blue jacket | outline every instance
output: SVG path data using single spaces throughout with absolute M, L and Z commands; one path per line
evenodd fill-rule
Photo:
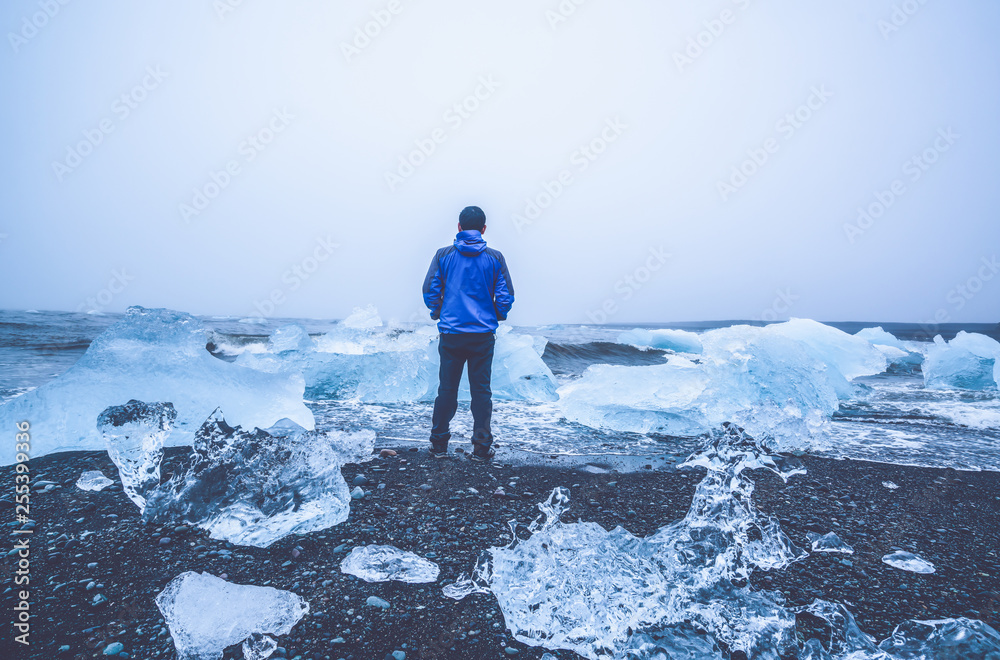
M 447 334 L 495 332 L 499 320 L 505 320 L 514 300 L 514 290 L 505 259 L 499 251 L 488 247 L 477 229 L 458 232 L 453 245 L 438 250 L 431 263 L 423 284 L 423 297 L 432 319 L 438 320 L 438 331 Z

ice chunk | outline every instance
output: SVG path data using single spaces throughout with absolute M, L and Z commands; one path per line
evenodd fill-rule
M 245 660 L 265 660 L 272 655 L 277 648 L 277 641 L 269 636 L 258 633 L 252 633 L 243 644 L 242 648 Z
M 761 514 L 752 504 L 753 485 L 745 470 L 762 467 L 780 471 L 779 465 L 732 425 L 684 465 L 708 467 L 708 474 L 700 483 L 687 516 L 643 540 L 618 527 L 610 531 L 590 522 L 564 523 L 559 519 L 568 502 L 568 492 L 558 487 L 540 507 L 542 515 L 507 548 L 491 548 L 472 574 L 445 588 L 445 595 L 454 598 L 489 590 L 496 596 L 512 634 L 525 644 L 570 650 L 587 658 L 724 657 L 718 652 L 722 644 L 756 658 L 777 658 L 794 645 L 794 616 L 768 594 L 733 585 L 745 581 L 755 569 L 774 570 L 806 556 L 787 539 L 775 520 Z
M 409 583 L 425 583 L 437 581 L 439 569 L 436 564 L 413 553 L 403 551 L 392 546 L 378 545 L 370 545 L 361 547 L 355 547 L 341 563 L 341 571 L 346 574 L 353 575 L 369 582 L 399 581 Z
M 898 365 L 918 365 L 924 360 L 923 354 L 919 342 L 903 342 L 890 333 L 885 331 L 881 326 L 869 328 L 864 328 L 854 335 L 869 342 L 884 354 L 890 363 Z
M 934 344 L 930 349 L 922 367 L 926 387 L 930 389 L 959 389 L 976 390 L 993 389 L 1000 386 L 1000 343 L 984 334 L 960 332 L 948 343 L 939 335 L 934 338 Z
M 909 552 L 903 551 L 896 551 L 882 557 L 882 561 L 888 565 L 901 570 L 922 574 L 930 574 L 935 572 L 935 568 L 933 564 L 919 556 Z
M 383 326 L 383 323 L 378 313 L 377 309 L 374 305 L 370 304 L 363 308 L 359 307 L 355 307 L 350 315 L 341 322 L 344 327 L 356 329 L 370 329 Z
M 830 626 L 830 635 L 824 646 L 829 649 L 829 657 L 847 660 L 888 660 L 878 653 L 874 638 L 861 630 L 851 613 L 841 604 L 818 599 L 809 605 L 796 610 L 801 613 L 805 613 L 824 620 Z M 822 654 L 816 654 L 816 644 L 810 650 L 814 655 L 804 657 L 823 658 Z
M 704 349 L 698 363 L 680 356 L 669 356 L 665 364 L 648 366 L 593 365 L 578 379 L 560 388 L 559 406 L 568 419 L 596 428 L 641 433 L 658 433 L 677 436 L 701 435 L 727 421 L 738 423 L 754 436 L 783 438 L 798 443 L 816 432 L 839 406 L 838 393 L 851 391 L 847 382 L 839 371 L 822 363 L 800 343 L 765 328 L 734 326 L 701 334 Z
M 811 544 L 812 552 L 838 553 L 853 554 L 854 550 L 851 546 L 841 540 L 837 534 L 832 531 L 824 535 L 813 533 L 807 535 Z
M 891 481 L 883 481 L 882 483 L 883 487 L 884 487 L 892 491 L 898 489 L 899 487 L 898 485 Z
M 194 431 L 215 408 L 222 405 L 235 423 L 264 428 L 285 416 L 310 429 L 315 424 L 312 414 L 303 402 L 304 383 L 298 374 L 270 374 L 248 369 L 213 357 L 206 348 L 208 334 L 198 320 L 188 314 L 162 309 L 129 308 L 124 317 L 96 338 L 79 361 L 61 376 L 0 406 L 0 425 L 12 428 L 17 421 L 30 420 L 32 425 L 32 457 L 59 451 L 104 449 L 104 443 L 93 422 L 106 407 L 130 400 L 171 402 L 178 414 L 174 430 L 167 440 L 168 445 L 189 444 Z M 4 443 L 0 451 L 0 464 L 14 463 L 14 443 Z
M 911 620 L 896 627 L 891 636 L 880 644 L 879 648 L 896 658 L 930 659 L 995 660 L 1000 657 L 1000 634 L 990 626 L 982 621 L 960 618 L 931 621 L 921 621 Z
M 638 347 L 647 347 L 683 353 L 701 353 L 703 349 L 702 343 L 697 334 L 687 331 L 672 329 L 647 329 L 637 328 L 620 334 L 617 339 L 617 343 L 628 344 Z
M 362 320 L 348 324 L 348 319 L 323 336 L 302 348 L 262 353 L 242 352 L 235 364 L 266 372 L 302 374 L 306 383 L 306 395 L 312 399 L 351 399 L 366 403 L 395 403 L 433 400 L 437 393 L 439 364 L 438 337 L 432 325 L 413 331 L 397 328 L 385 329 Z M 540 356 L 546 343 L 534 337 L 513 333 L 508 325 L 498 328 L 493 362 L 492 389 L 494 399 L 538 401 L 553 401 L 557 399 L 555 377 Z M 470 400 L 467 379 L 463 379 L 459 391 L 459 400 Z M 286 347 L 287 343 L 277 343 L 272 336 L 271 345 Z
M 267 430 L 245 431 L 226 422 L 221 411 L 217 409 L 196 434 L 189 464 L 149 494 L 143 517 L 145 522 L 162 524 L 182 522 L 204 528 L 214 538 L 242 545 L 266 547 L 287 535 L 321 530 L 345 521 L 349 513 L 350 493 L 340 471 L 344 462 L 355 461 L 364 446 L 370 456 L 374 442 L 374 432 L 365 430 L 353 434 L 309 432 L 286 419 Z
M 311 350 L 315 346 L 314 342 L 307 332 L 302 326 L 294 324 L 278 327 L 270 336 L 267 347 L 270 352 L 275 353 L 279 353 L 290 350 Z
M 266 639 L 255 635 L 286 635 L 309 610 L 309 604 L 295 593 L 268 587 L 234 584 L 207 573 L 188 571 L 171 580 L 155 600 L 168 626 L 180 660 L 221 660 L 225 648 L 251 638 L 249 659 L 267 658 L 271 644 Z
M 767 330 L 798 341 L 811 353 L 822 362 L 833 367 L 848 380 L 863 376 L 879 374 L 886 370 L 887 364 L 885 356 L 865 339 L 852 335 L 827 325 L 808 319 L 792 319 L 786 322 L 767 326 Z
M 84 471 L 76 482 L 76 486 L 80 489 L 86 491 L 99 491 L 115 482 L 108 478 L 100 471 Z
M 125 494 L 138 506 L 141 512 L 145 507 L 147 493 L 159 485 L 164 440 L 178 414 L 170 403 L 146 403 L 133 399 L 124 405 L 107 407 L 97 418 L 97 427 L 105 441 L 109 457 L 117 466 Z

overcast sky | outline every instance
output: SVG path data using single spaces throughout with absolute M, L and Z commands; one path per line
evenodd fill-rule
M 506 255 L 517 293 L 511 323 L 609 323 L 808 317 L 823 320 L 906 321 L 998 321 L 1000 294 L 1000 167 L 1000 4 L 991 1 L 845 0 L 834 2 L 771 1 L 545 0 L 210 1 L 8 0 L 0 8 L 3 149 L 0 174 L 0 308 L 121 311 L 133 304 L 217 315 L 337 318 L 372 302 L 386 318 L 425 318 L 419 288 L 434 250 L 452 242 L 460 208 L 475 203 L 488 213 L 486 240 Z

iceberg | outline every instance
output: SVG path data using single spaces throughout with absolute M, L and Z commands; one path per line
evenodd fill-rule
M 163 444 L 177 415 L 171 403 L 155 403 L 149 404 L 131 399 L 126 405 L 108 407 L 98 416 L 97 427 L 104 438 L 109 456 L 118 469 L 125 494 L 143 511 L 146 503 L 145 495 L 160 484 L 160 467 L 163 455 Z
M 882 557 L 883 563 L 901 570 L 922 574 L 931 574 L 935 572 L 935 568 L 932 563 L 915 554 L 904 551 L 896 551 Z
M 242 545 L 265 547 L 290 534 L 302 534 L 327 528 L 348 520 L 351 496 L 341 472 L 342 465 L 372 455 L 375 433 L 369 430 L 350 433 L 308 431 L 287 419 L 265 430 L 257 428 L 247 431 L 228 425 L 221 410 L 216 410 L 197 432 L 188 465 L 147 495 L 143 519 L 146 523 L 186 523 L 207 530 L 211 537 Z
M 1000 657 L 1000 636 L 995 629 L 981 621 L 964 618 L 923 621 L 912 620 L 896 627 L 891 636 L 879 645 L 879 649 L 896 658 L 932 659 L 994 660 Z
M 244 352 L 236 358 L 236 364 L 269 373 L 301 374 L 306 384 L 305 395 L 314 400 L 348 399 L 366 403 L 400 403 L 433 400 L 437 393 L 439 362 L 437 332 L 433 326 L 423 326 L 413 330 L 398 328 L 382 329 L 381 321 L 375 322 L 373 308 L 364 308 L 343 321 L 328 333 L 313 340 L 298 326 L 284 326 L 271 336 L 266 353 Z M 510 326 L 503 325 L 498 328 L 493 364 L 492 387 L 494 400 L 554 401 L 557 397 L 555 376 L 541 358 L 545 345 L 545 339 L 512 332 Z M 467 379 L 463 379 L 459 393 L 460 400 L 467 401 L 470 397 Z
M 285 417 L 309 429 L 314 426 L 313 416 L 303 401 L 304 383 L 300 375 L 263 373 L 217 359 L 206 348 L 208 334 L 199 321 L 186 313 L 130 306 L 124 317 L 97 337 L 77 363 L 59 377 L 0 406 L 0 424 L 13 428 L 15 421 L 32 420 L 32 457 L 59 451 L 104 449 L 104 442 L 93 422 L 106 407 L 131 400 L 171 402 L 178 413 L 174 430 L 167 440 L 167 445 L 188 445 L 195 430 L 215 408 L 222 406 L 236 423 L 264 428 Z M 14 463 L 14 443 L 5 443 L 0 451 L 0 464 Z
M 436 564 L 413 553 L 403 551 L 392 546 L 378 545 L 355 547 L 341 563 L 341 572 L 355 576 L 367 582 L 397 581 L 407 583 L 427 583 L 436 581 L 439 574 L 439 568 Z
M 924 358 L 919 342 L 905 342 L 900 340 L 880 326 L 865 328 L 857 332 L 855 336 L 868 341 L 885 355 L 891 365 L 919 365 Z
M 188 571 L 171 580 L 155 601 L 167 624 L 180 660 L 221 660 L 225 648 L 249 639 L 250 643 L 244 646 L 244 651 L 251 650 L 246 660 L 256 660 L 268 657 L 277 645 L 268 635 L 286 635 L 309 610 L 309 603 L 293 592 L 267 587 L 234 584 L 207 573 Z
M 874 375 L 884 372 L 887 366 L 886 356 L 866 340 L 813 320 L 794 318 L 786 322 L 768 325 L 766 330 L 800 342 L 807 350 L 822 363 L 833 367 L 848 381 L 858 377 Z
M 933 345 L 929 350 L 922 368 L 926 389 L 956 389 L 977 390 L 994 389 L 1000 386 L 1000 343 L 985 335 L 961 331 L 948 343 L 939 335 L 935 336 Z
M 101 491 L 106 487 L 114 483 L 112 479 L 107 478 L 101 471 L 84 471 L 75 484 L 77 488 L 86 491 Z
M 642 348 L 653 348 L 681 353 L 688 353 L 697 354 L 702 352 L 703 346 L 698 334 L 686 331 L 673 329 L 645 329 L 637 328 L 620 334 L 617 339 L 618 343 L 631 345 Z

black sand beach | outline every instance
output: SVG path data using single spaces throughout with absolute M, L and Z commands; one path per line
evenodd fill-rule
M 397 447 L 397 455 L 342 469 L 349 485 L 361 474 L 367 479 L 365 499 L 353 501 L 349 521 L 326 531 L 283 539 L 266 550 L 213 541 L 198 529 L 145 526 L 117 483 L 101 492 L 83 492 L 74 485 L 82 470 L 99 469 L 114 479 L 117 472 L 104 452 L 76 452 L 41 457 L 30 461 L 35 483 L 53 481 L 47 492 L 33 492 L 31 513 L 36 522 L 31 540 L 31 646 L 14 645 L 5 625 L 2 658 L 99 658 L 108 644 L 121 643 L 130 658 L 175 658 L 173 643 L 153 599 L 173 577 L 187 570 L 206 571 L 240 584 L 267 585 L 296 592 L 308 600 L 312 610 L 280 642 L 276 656 L 302 660 L 381 659 L 400 651 L 409 659 L 540 658 L 544 650 L 517 643 L 506 632 L 503 617 L 492 595 L 474 595 L 458 602 L 443 597 L 441 588 L 472 568 L 481 550 L 510 541 L 508 520 L 527 523 L 539 514 L 536 507 L 556 485 L 570 488 L 572 500 L 566 521 L 595 521 L 608 528 L 620 525 L 642 537 L 685 515 L 702 471 L 653 467 L 630 473 L 589 473 L 559 461 L 543 459 L 541 465 L 510 465 L 501 454 L 493 465 L 474 464 L 459 454 L 447 461 L 433 460 L 426 452 Z M 808 473 L 784 483 L 768 471 L 755 471 L 757 508 L 776 516 L 794 543 L 807 548 L 806 533 L 835 531 L 856 550 L 853 555 L 815 554 L 783 571 L 754 573 L 754 587 L 780 590 L 794 606 L 822 598 L 847 604 L 863 630 L 882 640 L 903 620 L 967 616 L 1000 626 L 1000 473 L 931 469 L 803 457 Z M 339 572 L 339 563 L 354 546 L 390 544 L 428 557 L 440 565 L 441 575 L 435 584 L 367 583 Z M 895 548 L 916 552 L 936 565 L 937 573 L 920 576 L 882 564 L 881 557 Z M 12 466 L 0 469 L 6 493 L 0 503 L 8 531 L 14 527 Z M 16 603 L 11 578 L 2 591 L 2 606 L 9 614 Z M 165 478 L 185 451 L 172 448 L 164 461 Z M 389 602 L 388 610 L 365 605 L 370 595 Z M 3 572 L 12 576 L 17 557 L 9 555 Z M 241 650 L 233 646 L 225 658 L 242 658 Z M 557 657 L 576 657 L 562 650 Z

